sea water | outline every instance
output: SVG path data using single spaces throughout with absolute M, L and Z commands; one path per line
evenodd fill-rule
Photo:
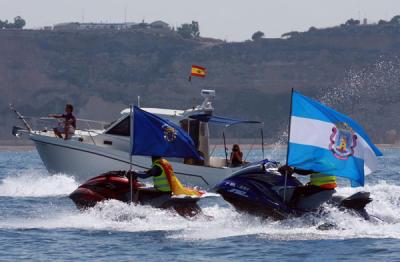
M 278 261 L 331 261 L 400 260 L 400 149 L 383 149 L 384 157 L 379 159 L 379 168 L 375 173 L 366 177 L 366 188 L 350 188 L 347 180 L 339 180 L 339 193 L 347 195 L 360 190 L 369 190 L 374 201 L 367 206 L 368 212 L 382 220 L 370 222 L 333 208 L 328 208 L 327 214 L 323 218 L 311 215 L 282 221 L 263 220 L 249 215 L 238 213 L 218 195 L 212 194 L 199 202 L 204 212 L 213 218 L 185 219 L 172 212 L 143 206 L 130 205 L 116 201 L 108 201 L 84 212 L 78 211 L 71 200 L 67 197 L 78 185 L 75 179 L 67 174 L 49 175 L 36 152 L 0 152 L 0 261 L 16 260 L 57 261 L 69 260 L 96 261 Z M 268 150 L 266 156 L 273 159 L 283 160 L 284 154 L 282 150 Z M 318 226 L 327 222 L 336 224 L 337 228 L 330 230 L 318 230 Z M 249 160 L 259 159 L 263 156 L 260 151 L 253 151 L 249 156 Z

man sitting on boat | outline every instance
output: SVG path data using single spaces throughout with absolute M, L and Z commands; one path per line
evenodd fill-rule
M 159 191 L 173 194 L 174 195 L 180 195 L 201 196 L 203 193 L 194 189 L 184 187 L 175 175 L 171 164 L 165 159 L 161 157 L 157 156 L 152 156 L 152 168 L 146 172 L 142 173 L 137 173 L 138 178 L 146 178 L 153 177 L 154 188 Z
M 294 190 L 291 200 L 291 205 L 296 206 L 301 196 L 306 196 L 320 192 L 326 190 L 334 190 L 337 186 L 336 181 L 336 177 L 334 176 L 322 174 L 311 170 L 304 170 L 287 166 L 281 166 L 278 170 L 282 175 L 286 175 L 290 176 L 294 173 L 301 175 L 310 175 L 310 181 L 306 185 L 297 187 Z
M 73 110 L 73 106 L 70 104 L 66 104 L 65 109 L 65 114 L 60 114 L 62 115 L 56 114 L 50 114 L 47 116 L 54 118 L 60 119 L 64 119 L 60 124 L 60 126 L 53 129 L 55 135 L 60 138 L 63 138 L 62 134 L 63 135 L 65 140 L 70 139 L 75 132 L 76 126 L 76 119 L 74 115 L 72 114 Z

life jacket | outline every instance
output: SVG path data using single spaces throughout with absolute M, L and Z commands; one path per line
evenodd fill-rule
M 161 164 L 162 160 L 158 160 L 153 163 L 153 167 L 156 166 L 158 166 L 162 171 L 162 173 L 158 176 L 154 176 L 153 179 L 153 183 L 155 188 L 160 191 L 165 192 L 171 192 L 171 188 L 170 185 L 169 180 L 166 173 L 167 165 L 171 165 L 169 163 L 165 164 L 166 163 Z
M 336 177 L 334 176 L 330 176 L 318 173 L 314 173 L 310 175 L 310 183 L 308 184 L 312 185 L 317 186 L 324 189 L 332 189 L 336 188 L 337 184 L 336 183 Z
M 162 174 L 159 176 L 153 178 L 155 188 L 161 191 L 168 192 L 172 192 L 173 195 L 179 195 L 200 196 L 204 193 L 195 189 L 187 188 L 183 186 L 175 175 L 173 169 L 171 165 L 167 160 L 163 159 L 157 159 L 153 164 L 153 166 L 159 166 L 162 170 Z M 167 186 L 166 186 L 164 178 L 165 177 L 167 182 Z

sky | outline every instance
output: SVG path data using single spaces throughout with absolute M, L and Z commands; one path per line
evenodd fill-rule
M 185 23 L 189 23 L 194 20 L 199 22 L 200 30 L 202 36 L 222 39 L 228 41 L 243 41 L 251 38 L 252 34 L 259 30 L 263 32 L 268 38 L 279 37 L 284 33 L 292 31 L 306 31 L 312 26 L 319 28 L 330 27 L 343 23 L 350 18 L 360 19 L 367 18 L 369 22 L 376 22 L 380 19 L 388 20 L 395 15 L 400 14 L 400 0 L 273 0 L 199 0 L 195 1 L 183 0 L 46 0 L 20 0 L 16 1 L 0 0 L 0 20 L 11 20 L 18 15 L 25 19 L 27 23 L 26 28 L 38 28 L 63 22 L 122 22 L 126 21 L 133 22 L 162 20 L 175 27 Z

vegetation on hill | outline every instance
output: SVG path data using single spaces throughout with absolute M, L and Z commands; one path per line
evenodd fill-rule
M 264 33 L 260 31 L 255 32 L 252 36 L 252 40 L 255 41 L 260 39 L 264 37 Z
M 6 20 L 4 21 L 0 20 L 0 29 L 22 29 L 26 24 L 25 20 L 19 16 L 18 16 L 14 18 L 14 23 L 11 23 Z
M 198 22 L 194 21 L 193 20 L 191 24 L 186 23 L 177 28 L 177 33 L 182 36 L 182 37 L 187 39 L 199 37 L 200 35 L 199 25 Z

